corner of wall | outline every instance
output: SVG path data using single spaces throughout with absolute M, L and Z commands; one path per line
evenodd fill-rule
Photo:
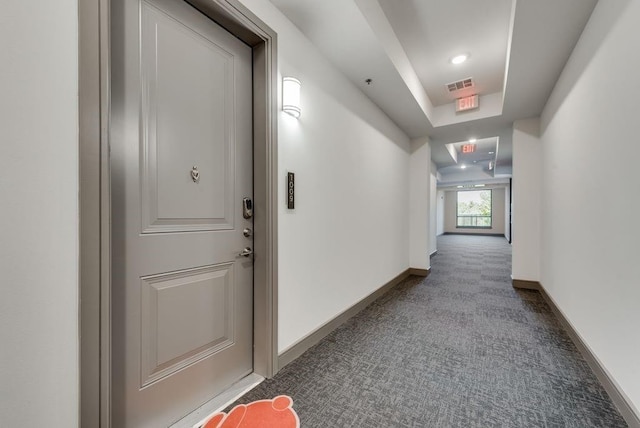
M 410 235 L 409 239 L 410 253 L 409 267 L 416 269 L 430 269 L 430 254 L 431 214 L 430 210 L 431 198 L 431 151 L 428 137 L 411 140 L 411 147 L 409 177 L 409 213 Z
M 512 276 L 514 280 L 540 281 L 541 221 L 542 151 L 540 136 L 540 118 L 535 118 L 514 121 L 513 132 L 513 169 L 512 192 Z

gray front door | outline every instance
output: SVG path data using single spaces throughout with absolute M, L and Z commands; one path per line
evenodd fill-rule
M 170 425 L 252 371 L 253 257 L 239 255 L 245 248 L 252 247 L 252 238 L 242 231 L 253 228 L 252 219 L 243 215 L 243 198 L 252 198 L 251 49 L 182 0 L 112 0 L 112 101 L 110 135 L 111 142 L 113 283 L 112 289 L 112 427 L 162 427 Z

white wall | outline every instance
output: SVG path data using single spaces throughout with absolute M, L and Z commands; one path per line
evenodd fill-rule
M 503 186 L 487 186 L 483 188 L 473 190 L 492 190 L 492 227 L 487 229 L 457 228 L 457 191 L 453 190 L 444 192 L 444 232 L 449 233 L 480 234 L 504 234 L 504 207 L 505 203 Z
M 302 116 L 298 120 L 278 111 L 280 193 L 279 232 L 279 351 L 284 351 L 409 267 L 409 167 L 410 145 L 408 137 L 358 89 L 332 66 L 300 31 L 267 0 L 243 0 L 244 4 L 278 33 L 278 57 L 280 74 L 296 76 L 302 82 L 301 97 Z M 287 170 L 296 173 L 296 210 L 287 210 L 284 191 Z
M 436 232 L 437 236 L 444 234 L 444 227 L 445 205 L 445 194 L 444 190 L 437 190 L 437 199 L 436 203 L 437 209 L 437 223 Z
M 410 267 L 420 269 L 430 269 L 429 249 L 430 247 L 430 185 L 431 153 L 428 137 L 411 141 L 410 176 L 409 192 L 410 202 L 410 206 L 409 210 L 410 216 Z
M 429 250 L 429 254 L 432 254 L 437 251 L 437 181 L 437 176 L 436 178 L 437 169 L 436 165 L 432 162 L 430 164 L 431 171 L 430 176 L 430 193 L 429 206 L 430 218 L 429 229 L 430 227 L 429 239 L 430 245 Z
M 77 195 L 78 191 L 77 18 L 77 0 L 63 0 L 54 2 L 3 2 L 0 20 L 0 205 L 0 427 L 44 426 L 78 427 L 78 210 Z
M 540 281 L 540 227 L 541 179 L 541 146 L 539 136 L 540 119 L 528 119 L 514 122 L 513 139 L 513 177 L 512 184 L 513 188 L 512 263 L 512 277 L 517 280 Z
M 633 404 L 640 418 L 640 336 L 637 329 L 640 324 L 640 283 L 638 270 L 640 231 L 633 223 L 640 210 L 638 163 L 640 156 L 638 129 L 640 86 L 635 78 L 640 68 L 640 50 L 631 46 L 631 40 L 638 40 L 638 23 L 640 19 L 640 2 L 631 0 L 600 1 L 563 72 L 542 115 L 543 197 L 542 202 L 541 281 L 564 314 Z

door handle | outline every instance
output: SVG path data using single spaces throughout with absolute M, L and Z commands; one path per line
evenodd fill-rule
M 239 254 L 239 256 L 249 257 L 249 256 L 253 254 L 253 250 L 249 247 L 244 248 Z

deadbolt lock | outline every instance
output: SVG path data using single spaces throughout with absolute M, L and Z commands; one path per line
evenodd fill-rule
M 246 197 L 244 198 L 243 199 L 243 216 L 246 220 L 247 219 L 251 218 L 253 215 L 253 206 L 251 198 Z

